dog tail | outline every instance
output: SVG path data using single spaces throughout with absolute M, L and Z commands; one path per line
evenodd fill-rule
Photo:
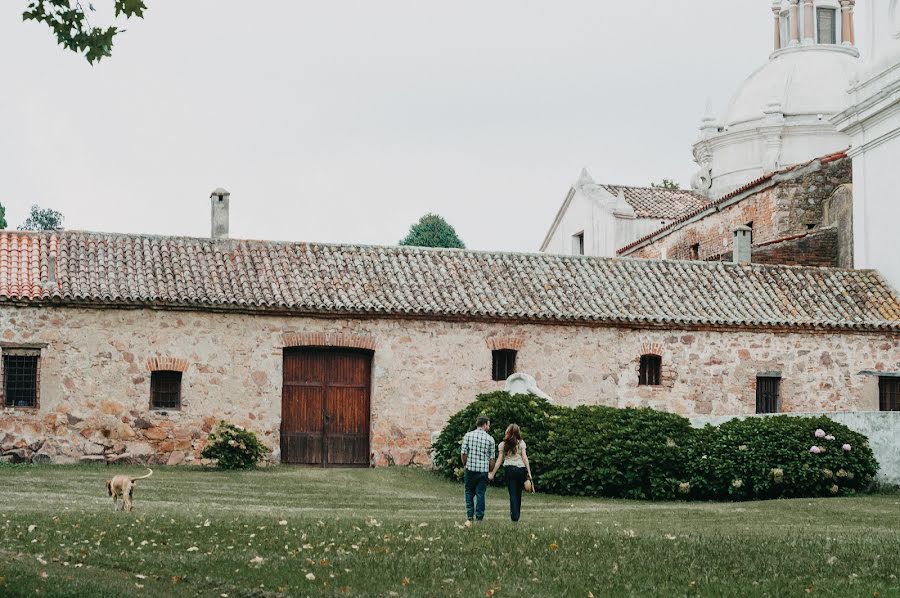
M 152 476 L 153 472 L 152 468 L 147 468 L 149 473 L 143 476 L 132 478 L 131 479 L 132 482 L 142 479 L 148 478 Z

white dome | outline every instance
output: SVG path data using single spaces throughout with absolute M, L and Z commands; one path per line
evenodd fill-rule
M 820 114 L 826 118 L 843 110 L 849 101 L 847 92 L 857 75 L 860 64 L 855 52 L 840 46 L 815 46 L 791 48 L 777 53 L 772 59 L 749 77 L 734 96 L 722 120 L 722 124 L 727 128 L 738 127 L 765 119 L 764 109 L 774 101 L 779 102 L 786 120 L 807 116 L 815 118 Z

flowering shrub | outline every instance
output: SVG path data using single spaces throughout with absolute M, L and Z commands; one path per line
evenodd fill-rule
M 705 499 L 759 499 L 783 497 L 806 497 L 850 494 L 870 487 L 878 466 L 865 437 L 827 418 L 777 416 L 760 418 L 735 419 L 716 427 L 708 426 L 694 435 L 686 451 L 687 482 L 691 485 L 691 497 Z
M 462 479 L 463 470 L 460 458 L 460 450 L 463 437 L 465 433 L 474 429 L 477 417 L 483 414 L 491 419 L 490 433 L 498 444 L 502 441 L 506 427 L 512 422 L 520 426 L 523 439 L 526 443 L 529 460 L 533 462 L 532 472 L 540 488 L 539 475 L 546 467 L 546 452 L 549 427 L 560 410 L 545 400 L 532 395 L 513 395 L 502 391 L 479 395 L 474 402 L 452 416 L 432 446 L 434 468 L 443 474 L 455 479 Z M 498 480 L 502 478 L 502 467 L 498 475 Z
M 675 414 L 644 408 L 621 409 L 598 406 L 583 406 L 565 410 L 554 423 L 549 439 L 551 449 L 548 455 L 547 472 L 537 481 L 545 490 L 562 494 L 648 499 L 669 499 L 690 494 L 690 484 L 684 484 L 684 448 L 693 433 L 688 420 Z
M 258 439 L 255 433 L 240 427 L 220 421 L 216 429 L 209 434 L 206 445 L 201 453 L 202 457 L 216 460 L 217 467 L 224 469 L 247 469 L 253 467 L 269 453 L 268 449 Z

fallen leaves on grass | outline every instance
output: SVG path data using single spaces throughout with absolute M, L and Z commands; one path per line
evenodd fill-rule
M 554 551 L 558 550 L 558 544 L 554 543 L 550 543 L 549 545 L 549 549 L 552 551 Z

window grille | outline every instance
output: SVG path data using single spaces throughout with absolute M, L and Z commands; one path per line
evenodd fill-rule
M 39 372 L 39 352 L 31 350 L 4 349 L 2 361 L 3 369 L 3 386 L 4 406 L 9 407 L 24 407 L 35 408 L 38 404 Z
M 756 381 L 756 413 L 760 414 L 775 413 L 780 413 L 780 387 L 781 377 L 759 376 Z
M 515 372 L 515 366 L 517 351 L 513 350 L 504 349 L 492 351 L 492 379 L 496 381 L 504 381 Z
M 879 377 L 879 406 L 881 411 L 900 411 L 900 377 Z
M 639 378 L 639 385 L 643 385 L 656 386 L 661 384 L 661 357 L 657 355 L 642 355 L 640 359 Z
M 819 44 L 836 44 L 836 10 L 831 8 L 817 8 L 818 39 Z
M 181 391 L 182 373 L 177 371 L 153 371 L 151 374 L 151 408 L 158 410 L 177 410 L 181 408 Z

